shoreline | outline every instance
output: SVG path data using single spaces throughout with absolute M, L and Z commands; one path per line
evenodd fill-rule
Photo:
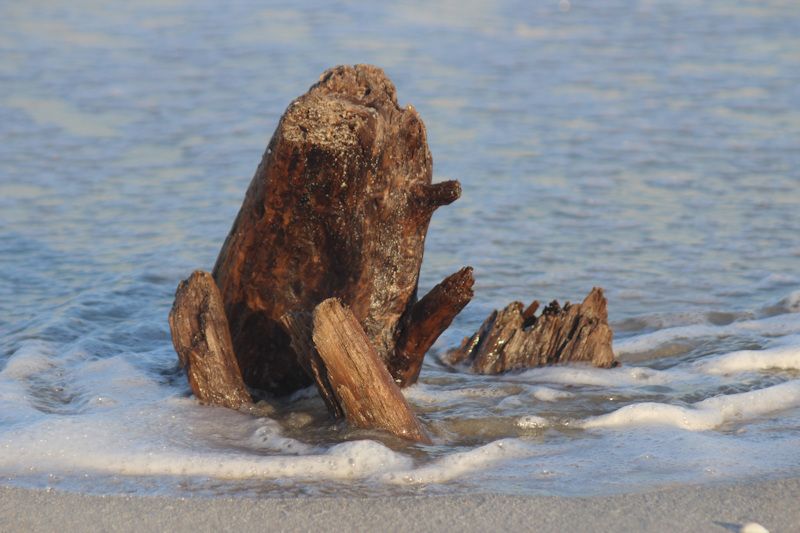
M 279 498 L 186 498 L 158 496 L 95 495 L 0 486 L 0 529 L 7 531 L 192 531 L 236 530 L 240 532 L 271 530 L 289 531 L 302 530 L 329 531 L 354 530 L 435 530 L 439 531 L 534 530 L 538 532 L 581 531 L 738 531 L 745 523 L 756 522 L 771 532 L 800 531 L 800 477 L 774 480 L 706 486 L 681 486 L 645 492 L 586 497 L 481 495 L 447 495 L 355 498 L 351 497 Z

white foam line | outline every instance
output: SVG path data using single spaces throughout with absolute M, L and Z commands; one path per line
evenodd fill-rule
M 379 477 L 384 482 L 399 484 L 405 483 L 410 484 L 437 483 L 445 482 L 472 472 L 485 469 L 500 462 L 515 458 L 532 456 L 536 453 L 532 447 L 517 439 L 508 438 L 492 442 L 469 451 L 450 454 L 437 460 L 430 464 L 417 468 L 389 472 Z
M 761 350 L 746 350 L 733 352 L 705 360 L 696 365 L 696 369 L 703 373 L 719 375 L 771 369 L 792 370 L 800 370 L 800 346 L 782 346 Z
M 642 367 L 624 365 L 618 368 L 606 369 L 600 369 L 588 366 L 571 365 L 567 366 L 553 366 L 534 368 L 518 374 L 510 374 L 502 378 L 507 381 L 519 381 L 527 383 L 538 383 L 561 384 L 573 386 L 582 385 L 605 387 L 638 386 L 660 385 L 669 383 L 685 377 L 675 370 L 663 371 Z
M 731 421 L 752 419 L 762 415 L 800 406 L 800 380 L 793 380 L 785 383 L 749 392 L 712 397 L 695 403 L 687 407 L 660 403 L 646 402 L 629 405 L 607 414 L 590 418 L 578 424 L 585 429 L 612 428 L 646 425 L 665 425 L 693 431 L 700 431 L 713 429 Z
M 138 452 L 127 450 L 117 454 L 87 449 L 55 450 L 21 450 L 14 454 L 5 454 L 0 459 L 0 467 L 5 471 L 23 470 L 29 473 L 33 471 L 89 471 L 136 476 L 164 475 L 201 476 L 229 479 L 270 478 L 325 479 L 345 479 L 362 478 L 392 470 L 407 469 L 411 466 L 411 459 L 373 441 L 362 440 L 339 444 L 322 454 L 306 455 L 249 457 L 215 453 L 198 453 Z

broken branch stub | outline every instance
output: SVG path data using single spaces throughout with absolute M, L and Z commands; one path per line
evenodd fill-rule
M 418 336 L 404 331 L 420 329 L 413 312 L 426 232 L 434 209 L 458 199 L 461 189 L 457 181 L 432 184 L 432 161 L 423 124 L 413 106 L 399 107 L 394 86 L 379 68 L 367 65 L 339 66 L 324 73 L 317 84 L 291 104 L 282 117 L 248 189 L 238 215 L 218 257 L 213 273 L 221 292 L 230 327 L 234 349 L 247 385 L 283 395 L 309 384 L 312 379 L 301 364 L 280 321 L 286 313 L 310 312 L 325 298 L 337 297 L 350 307 L 382 362 L 390 368 L 405 368 L 405 364 L 392 364 L 395 357 L 409 358 L 409 350 L 397 350 L 398 339 Z M 445 320 L 422 327 L 434 340 L 449 322 Z M 397 378 L 404 384 L 410 383 L 405 374 Z
M 243 380 L 233 350 L 227 321 L 219 291 L 211 275 L 206 272 L 197 271 L 179 284 L 173 306 L 169 314 L 169 322 L 173 343 L 181 364 L 186 370 L 191 389 L 201 403 L 237 409 L 252 402 Z
M 535 300 L 525 311 L 521 302 L 513 302 L 501 311 L 494 311 L 484 322 L 474 335 L 464 339 L 460 347 L 449 352 L 445 359 L 450 364 L 466 363 L 474 373 L 495 374 L 507 371 L 570 362 L 587 362 L 597 367 L 605 368 L 616 366 L 612 346 L 613 333 L 607 322 L 607 304 L 602 289 L 595 287 L 581 304 L 566 304 L 562 309 L 556 301 L 548 305 L 538 317 L 534 314 L 539 305 Z
M 390 362 L 390 371 L 401 387 L 415 383 L 418 378 L 425 354 L 439 336 L 452 322 L 455 317 L 467 304 L 472 299 L 474 279 L 471 267 L 465 267 L 447 278 L 435 287 L 413 306 L 409 326 L 404 329 L 399 341 L 395 356 Z

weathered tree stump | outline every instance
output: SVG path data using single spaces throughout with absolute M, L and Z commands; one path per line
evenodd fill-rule
M 306 361 L 313 369 L 312 373 L 318 388 L 330 411 L 337 418 L 344 418 L 355 427 L 385 430 L 395 435 L 412 441 L 430 443 L 429 438 L 408 404 L 353 313 L 336 298 L 330 298 L 319 304 L 314 310 L 311 322 L 313 344 L 308 341 L 308 315 L 301 314 L 285 315 L 284 322 L 291 335 L 293 346 L 301 361 Z
M 219 291 L 211 275 L 197 270 L 190 277 L 179 284 L 174 303 L 169 315 L 169 322 L 173 343 L 181 364 L 186 370 L 192 391 L 201 403 L 222 406 L 236 409 L 251 403 L 251 398 L 243 381 L 233 349 L 228 325 Z
M 212 271 L 219 287 L 230 326 L 233 345 L 246 384 L 278 394 L 286 394 L 311 383 L 311 377 L 299 360 L 279 320 L 286 313 L 310 311 L 328 297 L 337 297 L 351 309 L 380 358 L 403 386 L 415 381 L 424 352 L 471 297 L 472 271 L 463 271 L 448 282 L 448 295 L 421 299 L 417 304 L 417 285 L 427 227 L 435 209 L 460 197 L 460 185 L 455 181 L 431 184 L 432 164 L 423 123 L 413 107 L 399 108 L 394 86 L 379 68 L 363 65 L 337 67 L 324 73 L 319 82 L 287 108 L 248 189 L 242 206 Z
M 444 359 L 451 364 L 467 363 L 474 373 L 495 374 L 507 371 L 570 362 L 588 362 L 597 367 L 607 368 L 616 365 L 612 348 L 612 332 L 607 322 L 607 303 L 601 288 L 594 288 L 581 304 L 572 305 L 568 302 L 562 309 L 555 300 L 546 307 L 539 317 L 534 315 L 540 304 L 536 300 L 524 310 L 522 302 L 513 302 L 501 311 L 494 311 L 484 322 L 474 335 L 464 339 L 460 347 L 449 352 Z

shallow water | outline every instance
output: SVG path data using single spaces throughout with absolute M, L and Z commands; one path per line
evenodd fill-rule
M 800 14 L 793 2 L 543 2 L 427 2 L 381 5 L 231 2 L 223 11 L 213 2 L 106 3 L 5 3 L 0 9 L 0 472 L 5 483 L 83 491 L 194 495 L 363 494 L 494 492 L 580 495 L 800 474 L 800 243 L 796 234 L 800 216 Z M 312 390 L 254 415 L 197 406 L 177 365 L 165 322 L 176 284 L 194 268 L 210 269 L 267 142 L 285 106 L 330 65 L 357 62 L 378 63 L 396 83 L 401 103 L 414 103 L 427 125 L 437 179 L 459 178 L 465 192 L 460 200 L 436 213 L 429 232 L 421 282 L 422 292 L 466 263 L 476 267 L 476 297 L 430 353 L 420 382 L 406 393 L 436 441 L 433 446 L 409 445 L 381 435 L 331 425 Z M 594 284 L 605 287 L 621 369 L 550 368 L 497 377 L 477 376 L 441 365 L 438 356 L 474 330 L 490 311 L 513 300 L 579 300 Z

